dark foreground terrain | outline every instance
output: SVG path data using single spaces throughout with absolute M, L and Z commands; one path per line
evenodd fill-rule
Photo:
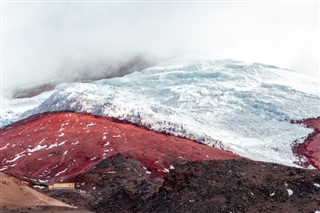
M 2 213 L 34 213 L 32 212 L 41 213 L 90 213 L 91 211 L 84 209 L 78 209 L 61 207 L 53 206 L 42 206 L 40 207 L 32 207 L 14 208 L 1 208 L 0 211 Z
M 78 183 L 78 190 L 72 191 L 46 191 L 47 194 L 61 201 L 97 212 L 229 212 L 244 212 L 249 213 L 258 212 L 309 213 L 320 209 L 320 171 L 293 168 L 275 164 L 242 160 L 197 161 L 181 163 L 173 166 L 168 176 L 163 179 L 151 178 L 148 173 L 138 161 L 118 154 L 103 161 L 90 171 L 69 179 Z

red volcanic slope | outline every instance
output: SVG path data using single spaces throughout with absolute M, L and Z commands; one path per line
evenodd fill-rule
M 186 160 L 232 159 L 239 159 L 242 158 L 230 152 L 224 151 L 194 142 L 190 140 L 155 132 L 127 123 L 116 121 L 110 118 L 103 117 L 99 117 L 87 114 L 68 112 L 54 112 L 35 115 L 15 123 L 0 130 L 0 170 L 9 173 L 14 173 L 40 179 L 40 182 L 50 182 L 64 179 L 83 172 L 91 168 L 103 159 L 118 153 L 133 157 L 143 163 L 148 170 L 155 176 L 164 176 L 167 172 L 171 164 Z
M 318 169 L 320 169 L 320 117 L 317 118 L 307 119 L 300 122 L 298 123 L 302 123 L 308 128 L 313 128 L 314 132 L 310 134 L 302 144 L 297 144 L 295 148 L 294 146 L 294 151 L 298 156 L 303 157 L 307 159 L 303 164 L 305 165 L 302 165 L 307 167 L 307 166 L 311 165 Z

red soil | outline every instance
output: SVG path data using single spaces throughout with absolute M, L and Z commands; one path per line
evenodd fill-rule
M 103 117 L 99 117 L 87 114 L 68 112 L 54 112 L 35 115 L 0 129 L 0 171 L 13 174 L 24 175 L 49 182 L 63 180 L 77 174 L 87 171 L 103 159 L 118 153 L 133 157 L 143 163 L 153 176 L 163 177 L 167 172 L 171 164 L 187 160 L 232 159 L 239 159 L 242 158 L 230 152 L 224 151 L 194 142 L 194 141 L 186 139 L 154 132 L 132 124 L 116 121 L 110 118 Z
M 296 144 L 293 149 L 293 150 L 297 156 L 301 158 L 301 160 L 300 164 L 305 167 L 307 167 L 311 165 L 316 168 L 320 170 L 320 117 L 316 118 L 312 118 L 297 122 L 299 123 L 303 123 L 307 128 L 313 128 L 314 132 L 308 135 L 308 136 L 304 142 L 304 143 L 300 144 Z

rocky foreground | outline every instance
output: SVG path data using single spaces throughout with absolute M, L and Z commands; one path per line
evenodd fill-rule
M 92 170 L 67 180 L 79 183 L 78 189 L 83 191 L 44 191 L 49 195 L 64 202 L 97 212 L 240 212 L 269 212 L 298 213 L 314 212 L 320 209 L 320 171 L 294 168 L 271 163 L 255 162 L 250 160 L 190 161 L 173 165 L 169 173 L 164 179 L 156 178 L 151 178 L 146 173 L 143 165 L 137 160 L 118 154 L 102 161 Z
M 317 212 L 320 208 L 320 171 L 295 168 L 270 163 L 256 162 L 249 160 L 221 160 L 199 161 L 188 161 L 173 165 L 168 175 L 163 179 L 150 177 L 145 171 L 145 167 L 137 160 L 118 154 L 102 161 L 90 170 L 67 180 L 76 182 L 78 187 L 74 190 L 66 190 L 50 191 L 44 188 L 42 192 L 65 203 L 78 207 L 78 209 L 55 207 L 50 206 L 46 207 L 2 208 L 3 212 L 99 212 L 227 212 L 249 213 L 262 212 L 298 213 Z

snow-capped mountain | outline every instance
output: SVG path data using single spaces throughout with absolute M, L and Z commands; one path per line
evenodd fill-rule
M 291 150 L 293 141 L 305 138 L 313 130 L 305 128 L 301 125 L 292 123 L 289 121 L 320 116 L 320 93 L 319 82 L 311 77 L 300 74 L 273 66 L 255 63 L 251 64 L 233 60 L 225 59 L 216 60 L 211 58 L 198 56 L 180 58 L 117 78 L 99 80 L 91 83 L 77 83 L 60 85 L 53 91 L 28 99 L 6 100 L 4 111 L 1 116 L 1 126 L 5 125 L 25 117 L 43 112 L 64 110 L 91 113 L 95 115 L 109 116 L 125 120 L 154 130 L 194 139 L 200 142 L 232 151 L 242 156 L 257 160 L 275 162 L 291 166 L 296 159 Z

